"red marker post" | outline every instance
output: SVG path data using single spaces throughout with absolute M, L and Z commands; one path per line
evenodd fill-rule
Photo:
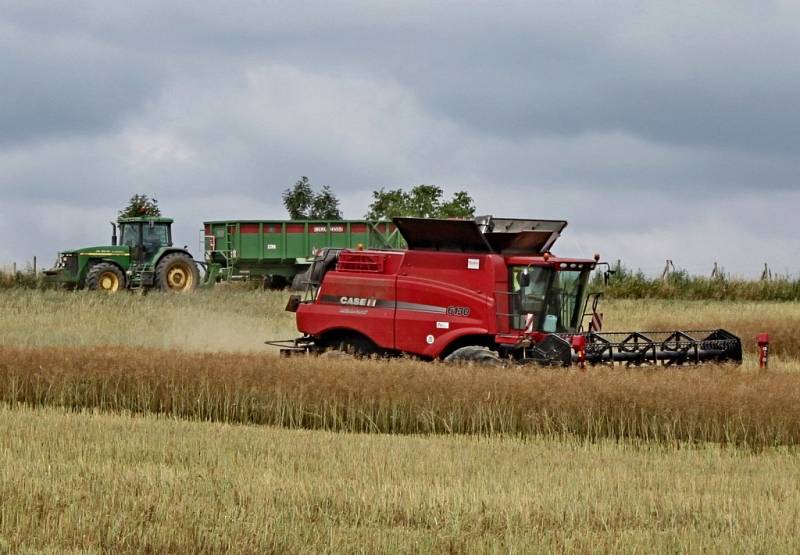
M 586 337 L 583 335 L 575 335 L 572 339 L 572 347 L 578 356 L 578 365 L 581 370 L 585 370 L 586 352 Z
M 769 344 L 769 337 L 768 333 L 762 333 L 757 336 L 757 341 L 759 352 L 759 368 L 764 369 L 768 368 Z

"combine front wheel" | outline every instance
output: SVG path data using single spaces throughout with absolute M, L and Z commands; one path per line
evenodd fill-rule
M 157 266 L 156 271 L 156 278 L 158 286 L 161 290 L 172 292 L 186 292 L 196 289 L 199 279 L 199 273 L 196 265 L 190 257 L 181 253 L 175 253 L 164 256 Z
M 498 354 L 486 347 L 480 346 L 466 346 L 456 350 L 446 357 L 444 361 L 450 363 L 459 363 L 464 364 L 473 363 L 492 366 L 501 366 L 503 363 Z
M 321 352 L 331 357 L 349 356 L 358 358 L 367 357 L 378 353 L 378 349 L 372 341 L 362 336 L 353 334 L 355 335 L 344 335 L 329 337 L 321 341 L 319 345 Z
M 86 277 L 86 287 L 90 290 L 97 290 L 107 292 L 116 292 L 124 288 L 125 278 L 121 270 L 113 264 L 109 263 L 98 263 L 89 270 Z

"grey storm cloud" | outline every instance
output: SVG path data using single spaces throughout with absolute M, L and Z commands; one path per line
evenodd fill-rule
M 315 3 L 146 1 L 125 3 L 63 1 L 43 3 L 5 1 L 0 10 L 0 174 L 0 233 L 7 233 L 33 217 L 47 220 L 29 240 L 0 247 L 0 263 L 98 240 L 118 208 L 134 192 L 156 194 L 190 244 L 203 217 L 284 217 L 279 194 L 301 174 L 335 188 L 349 218 L 363 215 L 373 189 L 437 182 L 449 191 L 468 189 L 481 211 L 513 216 L 565 217 L 573 220 L 564 243 L 582 254 L 600 249 L 651 270 L 665 258 L 685 257 L 686 265 L 701 267 L 718 256 L 729 269 L 751 272 L 755 262 L 741 260 L 758 248 L 759 257 L 776 261 L 800 254 L 792 225 L 800 156 L 800 76 L 798 18 L 800 11 L 793 3 L 585 2 L 430 3 L 320 2 Z

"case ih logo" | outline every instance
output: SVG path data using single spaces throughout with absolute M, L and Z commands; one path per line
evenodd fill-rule
M 377 303 L 377 298 L 370 298 L 350 297 L 344 296 L 340 298 L 340 304 L 344 305 L 353 306 L 371 307 L 375 307 Z

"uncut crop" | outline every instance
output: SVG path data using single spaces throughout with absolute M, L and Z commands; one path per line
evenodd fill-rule
M 192 354 L 154 349 L 56 348 L 30 349 L 2 348 L 0 352 L 0 401 L 4 403 L 155 414 L 198 420 L 277 425 L 288 427 L 357 432 L 536 436 L 627 439 L 662 442 L 712 442 L 760 447 L 800 444 L 800 372 L 744 372 L 735 367 L 710 367 L 663 370 L 592 369 L 588 371 L 511 368 L 496 370 L 399 360 L 282 359 L 270 356 L 238 354 Z

